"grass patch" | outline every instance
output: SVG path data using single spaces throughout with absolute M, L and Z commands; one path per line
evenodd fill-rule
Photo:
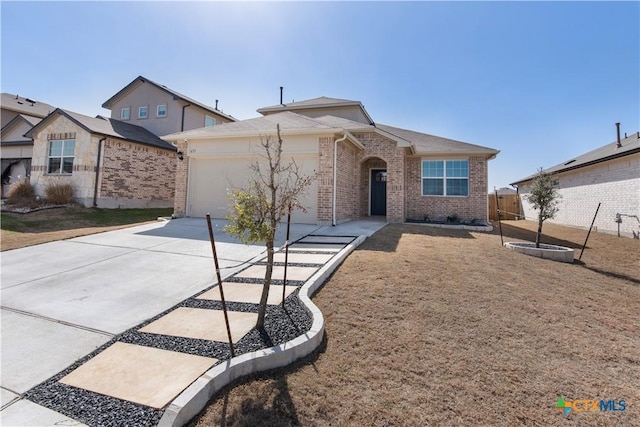
M 155 220 L 159 217 L 169 217 L 173 212 L 173 208 L 135 209 L 111 209 L 87 208 L 76 206 L 69 206 L 60 208 L 49 209 L 22 214 L 2 212 L 0 219 L 0 228 L 2 232 L 2 250 L 7 250 L 95 233 Z

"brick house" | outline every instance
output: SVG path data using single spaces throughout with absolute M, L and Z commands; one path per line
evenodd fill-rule
M 140 126 L 104 117 L 91 117 L 57 108 L 27 133 L 34 141 L 30 180 L 38 195 L 43 196 L 47 185 L 53 183 L 72 183 L 76 201 L 88 207 L 93 206 L 108 208 L 159 207 L 173 207 L 176 161 L 176 148 Z
M 601 204 L 594 226 L 600 231 L 618 233 L 618 226 L 621 233 L 629 236 L 640 235 L 640 131 L 615 141 L 544 170 L 552 175 L 557 182 L 557 189 L 561 196 L 559 203 L 559 210 L 555 218 L 547 221 L 554 223 L 585 228 L 590 226 L 599 203 Z M 528 218 L 537 218 L 537 213 L 526 199 L 531 189 L 532 180 L 535 174 L 511 183 L 518 188 L 521 195 L 523 214 Z
M 304 101 L 266 107 L 258 110 L 262 117 L 201 129 L 167 135 L 162 138 L 174 142 L 184 159 L 177 164 L 174 213 L 178 216 L 200 217 L 208 213 L 217 218 L 223 218 L 229 213 L 229 203 L 226 196 L 228 189 L 243 187 L 246 181 L 248 163 L 259 158 L 259 138 L 275 134 L 276 124 L 280 124 L 284 143 L 283 154 L 286 159 L 294 159 L 303 173 L 317 176 L 303 202 L 308 212 L 294 212 L 293 222 L 335 224 L 367 216 L 386 216 L 387 222 L 402 222 L 408 219 L 442 219 L 454 215 L 463 220 L 486 221 L 488 216 L 487 195 L 488 161 L 498 154 L 497 150 L 440 137 L 375 123 L 359 101 L 321 97 Z

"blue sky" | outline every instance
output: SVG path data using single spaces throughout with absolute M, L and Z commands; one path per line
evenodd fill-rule
M 256 108 L 279 103 L 279 86 L 284 86 L 284 102 L 324 96 L 360 100 L 375 121 L 502 150 L 490 164 L 490 190 L 615 140 L 615 122 L 622 122 L 621 130 L 630 134 L 640 130 L 640 2 L 331 2 L 324 3 L 114 2 L 1 2 L 1 89 L 87 115 L 108 114 L 100 105 L 139 74 L 212 106 L 218 98 L 220 108 L 241 120 L 257 116 Z

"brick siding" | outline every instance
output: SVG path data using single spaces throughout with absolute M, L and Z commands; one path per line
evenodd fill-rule
M 383 162 L 386 166 L 387 174 L 387 199 L 386 214 L 388 222 L 396 223 L 405 221 L 405 200 L 404 171 L 405 167 L 404 160 L 406 152 L 405 148 L 397 148 L 397 142 L 373 132 L 367 133 L 354 133 L 355 137 L 364 145 L 365 149 L 357 152 L 356 161 L 360 165 L 358 173 L 360 177 L 360 215 L 369 215 L 369 205 L 369 165 L 374 164 L 382 166 Z M 371 159 L 371 163 L 364 164 Z
M 186 213 L 187 193 L 188 187 L 189 161 L 188 152 L 188 143 L 183 141 L 176 143 L 178 151 L 183 153 L 183 160 L 177 160 L 176 167 L 175 193 L 174 202 L 174 215 L 178 217 L 184 217 Z
M 124 141 L 108 139 L 104 144 L 103 159 L 100 175 L 100 199 L 113 199 L 147 201 L 172 201 L 174 197 L 176 162 L 176 156 L 175 152 Z
M 444 220 L 449 216 L 455 215 L 462 220 L 488 220 L 487 181 L 487 160 L 480 156 L 469 156 L 469 197 L 422 196 L 422 179 L 421 162 L 424 157 L 414 156 L 408 156 L 405 161 L 406 165 L 406 171 L 405 180 L 407 188 L 407 204 L 406 209 L 407 219 L 422 220 L 427 216 L 432 220 Z
M 614 221 L 617 213 L 640 216 L 640 153 L 563 173 L 553 176 L 559 181 L 558 191 L 562 197 L 559 202 L 559 211 L 554 219 L 547 222 L 585 228 L 589 227 L 593 219 L 598 203 L 602 203 L 594 225 L 598 231 L 617 233 L 618 224 Z M 519 189 L 522 201 L 523 213 L 527 219 L 536 219 L 538 214 L 532 207 L 525 197 L 530 192 L 530 185 L 521 185 Z M 635 218 L 623 217 L 620 226 L 621 234 L 629 236 L 640 231 L 640 223 Z

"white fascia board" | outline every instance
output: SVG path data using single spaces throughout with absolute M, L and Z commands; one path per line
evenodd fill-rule
M 268 132 L 261 132 L 253 130 L 255 131 L 215 132 L 217 133 L 199 134 L 192 134 L 182 133 L 164 136 L 162 139 L 170 141 L 181 141 L 186 140 L 191 141 L 208 140 L 251 137 L 257 137 L 269 135 L 276 135 L 276 131 Z M 321 129 L 281 130 L 281 135 L 284 136 L 307 135 L 332 136 L 339 130 L 334 128 L 335 129 Z
M 434 157 L 457 156 L 485 156 L 488 161 L 496 157 L 498 153 L 477 152 L 469 151 L 463 151 L 459 152 L 451 151 L 445 151 L 443 152 L 419 152 L 413 153 L 417 156 L 428 157 Z

